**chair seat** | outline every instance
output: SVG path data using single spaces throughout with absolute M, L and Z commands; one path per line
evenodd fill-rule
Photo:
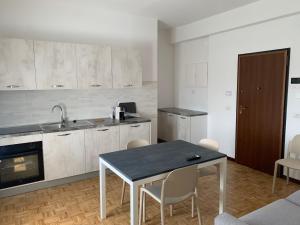
M 280 165 L 295 169 L 300 170 L 300 160 L 296 159 L 279 159 L 281 160 L 277 160 L 276 163 L 280 164 Z
M 161 197 L 162 181 L 161 183 L 150 185 L 147 186 L 142 188 L 145 192 L 155 199 L 156 201 L 161 202 Z M 185 196 L 181 196 L 177 198 L 165 198 L 165 200 L 164 204 L 173 204 L 183 200 L 191 196 L 190 194 L 189 194 Z

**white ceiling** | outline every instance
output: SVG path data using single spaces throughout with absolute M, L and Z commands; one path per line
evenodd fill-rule
M 116 10 L 138 15 L 152 17 L 159 19 L 163 24 L 170 27 L 174 27 L 186 24 L 220 13 L 242 6 L 248 4 L 258 1 L 259 0 L 89 0 L 85 1 L 82 1 L 86 4 L 93 3 L 95 7 L 104 7 L 109 9 Z

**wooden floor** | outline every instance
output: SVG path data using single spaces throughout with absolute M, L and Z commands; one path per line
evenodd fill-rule
M 0 199 L 0 225 L 38 225 L 54 224 L 69 225 L 73 224 L 88 225 L 97 224 L 110 225 L 129 224 L 129 197 L 127 189 L 125 206 L 120 207 L 121 180 L 114 175 L 109 175 L 107 179 L 108 191 L 107 195 L 108 217 L 104 222 L 99 220 L 99 200 L 98 178 L 94 178 L 65 185 L 41 190 L 12 197 L 9 197 Z M 227 201 L 226 211 L 238 217 L 248 213 L 269 203 L 277 199 L 285 197 L 296 190 L 300 189 L 300 185 L 290 183 L 287 187 L 284 180 L 278 178 L 276 195 L 271 194 L 271 189 L 272 177 L 268 175 L 237 164 L 233 162 L 228 162 L 228 169 Z M 203 216 L 204 225 L 213 225 L 213 218 L 217 215 L 218 209 L 218 181 L 216 176 L 212 175 L 207 177 L 201 178 L 199 182 L 200 194 L 201 212 Z M 197 224 L 197 219 L 190 216 L 190 201 L 188 201 L 174 206 L 174 216 L 170 218 L 167 214 L 166 224 L 190 225 Z M 147 198 L 147 225 L 160 224 L 160 216 L 159 205 Z

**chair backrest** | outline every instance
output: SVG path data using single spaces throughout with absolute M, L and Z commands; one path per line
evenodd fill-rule
M 136 139 L 138 140 L 133 140 L 128 143 L 127 145 L 127 149 L 136 148 L 146 146 L 150 144 L 147 140 L 141 139 Z
M 162 194 L 161 192 L 162 201 L 164 201 L 164 199 L 175 199 L 175 202 L 178 202 L 184 200 L 194 194 L 197 183 L 198 174 L 197 171 L 197 165 L 177 169 L 171 172 L 163 182 L 162 187 Z
M 216 141 L 212 139 L 202 139 L 199 141 L 199 145 L 205 148 L 207 148 L 214 151 L 219 151 L 219 143 Z
M 300 155 L 300 135 L 295 135 L 297 136 L 294 136 L 292 140 L 289 142 L 288 149 L 288 153 L 297 154 L 295 155 Z

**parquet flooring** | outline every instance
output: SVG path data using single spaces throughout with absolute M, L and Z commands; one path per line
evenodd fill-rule
M 120 198 L 122 181 L 117 176 L 110 174 L 107 179 L 108 190 L 107 195 L 107 207 L 108 218 L 103 221 L 99 221 L 99 189 L 98 178 L 94 178 L 55 187 L 49 188 L 15 196 L 0 199 L 0 225 L 90 225 L 94 224 L 109 225 L 125 225 L 129 224 L 129 199 L 128 188 L 125 199 L 126 202 L 121 208 L 120 203 Z M 286 186 L 284 179 L 278 179 L 276 195 L 271 194 L 271 189 L 272 177 L 268 175 L 237 164 L 233 162 L 228 162 L 227 202 L 226 207 L 226 211 L 238 217 L 248 213 L 269 203 L 280 198 L 284 198 L 296 190 L 300 189 L 299 185 L 291 183 Z M 218 209 L 218 181 L 216 176 L 203 177 L 199 181 L 201 212 L 203 217 L 204 225 L 213 225 L 213 218 L 217 215 Z M 191 205 L 190 200 L 174 206 L 174 217 L 167 215 L 166 224 L 183 225 L 197 225 L 197 219 L 190 216 Z M 151 225 L 160 224 L 160 213 L 158 204 L 148 198 L 147 201 L 147 225 Z

